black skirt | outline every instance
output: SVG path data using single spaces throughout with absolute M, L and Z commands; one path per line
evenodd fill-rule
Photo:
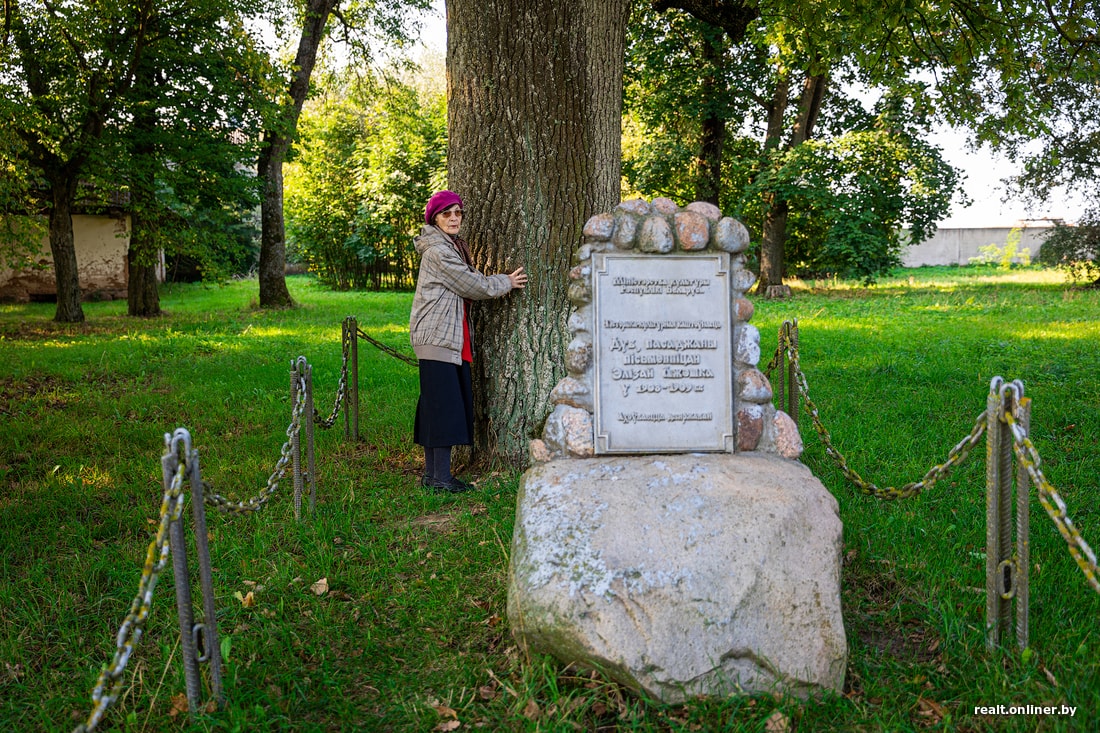
M 472 384 L 470 363 L 465 361 L 459 366 L 444 362 L 421 359 L 419 363 L 420 394 L 417 405 L 414 426 L 414 443 L 427 448 L 434 448 L 458 445 L 472 445 L 473 427 L 473 411 Z

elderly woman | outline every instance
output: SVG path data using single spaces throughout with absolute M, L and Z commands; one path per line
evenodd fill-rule
M 455 493 L 472 490 L 474 486 L 453 476 L 451 472 L 451 446 L 472 444 L 473 414 L 471 370 L 472 353 L 469 308 L 471 301 L 502 297 L 517 288 L 523 288 L 528 280 L 522 267 L 509 274 L 484 275 L 474 268 L 469 247 L 458 235 L 463 221 L 462 199 L 452 191 L 444 190 L 433 194 L 425 207 L 425 225 L 414 243 L 421 262 L 410 318 L 410 335 L 414 351 L 419 360 L 420 392 L 414 424 L 414 441 L 425 449 L 425 468 L 421 486 L 437 491 Z

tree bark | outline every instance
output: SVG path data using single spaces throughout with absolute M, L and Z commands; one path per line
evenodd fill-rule
M 139 69 L 136 90 L 143 98 L 144 103 L 135 105 L 134 125 L 136 142 L 130 167 L 131 213 L 131 234 L 127 254 L 127 285 L 128 315 L 132 317 L 153 317 L 161 314 L 156 269 L 157 243 L 155 233 L 157 217 L 156 182 L 157 151 L 153 139 L 157 125 L 157 116 L 154 90 L 156 83 L 156 74 L 153 61 L 146 59 Z
M 722 167 L 726 129 L 726 119 L 717 110 L 719 97 L 730 94 L 729 90 L 720 78 L 724 55 L 721 48 L 716 45 L 718 41 L 705 36 L 703 40 L 703 51 L 706 67 L 709 71 L 703 80 L 701 92 L 705 109 L 701 124 L 700 148 L 697 164 L 697 174 L 694 199 L 718 205 L 722 189 Z
M 763 232 L 760 262 L 761 270 L 756 293 L 766 293 L 769 287 L 782 285 L 783 278 L 786 274 L 784 255 L 789 211 L 789 202 L 777 193 L 772 192 L 765 195 L 766 211 Z M 793 149 L 811 138 L 821 105 L 826 85 L 827 75 L 818 74 L 805 77 L 799 101 L 799 113 L 792 131 L 788 149 Z M 786 109 L 788 88 L 784 80 L 778 86 L 769 119 L 769 131 L 766 145 L 778 145 L 781 134 L 782 118 Z
M 463 233 L 470 241 L 477 267 L 486 273 L 509 272 L 522 265 L 531 277 L 526 288 L 499 300 L 477 303 L 474 310 L 475 448 L 481 457 L 522 467 L 528 460 L 528 441 L 537 434 L 549 412 L 549 393 L 565 372 L 562 365 L 569 308 L 566 286 L 572 252 L 579 246 L 583 224 L 593 214 L 610 209 L 619 202 L 622 68 L 629 0 L 570 0 L 556 4 L 527 0 L 448 0 L 448 154 L 450 187 L 464 197 L 467 226 Z
M 48 222 L 50 245 L 56 282 L 56 306 L 54 320 L 63 323 L 84 323 L 85 317 L 81 304 L 81 292 L 73 231 L 72 206 L 78 184 L 76 174 L 66 168 L 49 178 L 51 205 Z
M 261 307 L 285 307 L 293 304 L 285 280 L 286 244 L 283 205 L 283 164 L 292 143 L 299 117 L 309 90 L 310 80 L 325 26 L 339 0 L 310 0 L 306 10 L 292 77 L 288 90 L 289 102 L 284 105 L 277 119 L 264 134 L 266 144 L 260 154 L 258 162 L 258 174 L 265 183 L 261 205 L 261 241 L 259 261 L 259 298 Z
M 767 192 L 764 196 L 765 208 L 760 255 L 760 271 L 757 286 L 757 293 L 765 293 L 768 287 L 782 284 L 784 263 L 783 254 L 786 234 L 787 202 L 775 192 Z M 764 147 L 765 159 L 773 151 L 778 150 L 782 142 L 783 120 L 788 106 L 789 78 L 785 72 L 780 73 L 769 111 Z

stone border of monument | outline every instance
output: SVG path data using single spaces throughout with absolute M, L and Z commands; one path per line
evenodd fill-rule
M 594 389 L 595 380 L 593 346 L 593 255 L 599 253 L 643 253 L 649 255 L 724 253 L 730 254 L 729 278 L 733 334 L 732 355 L 735 378 L 733 409 L 736 451 L 762 451 L 797 460 L 804 448 L 796 424 L 787 414 L 773 407 L 773 391 L 767 378 L 757 367 L 761 356 L 759 331 L 749 323 L 755 307 L 745 296 L 757 278 L 745 265 L 745 251 L 749 244 L 749 233 L 742 223 L 731 217 L 723 217 L 717 206 L 704 202 L 693 202 L 682 209 L 668 198 L 657 198 L 650 202 L 640 199 L 625 200 L 611 212 L 594 215 L 584 226 L 582 243 L 574 255 L 575 266 L 569 272 L 568 296 L 575 309 L 568 320 L 571 339 L 565 352 L 566 377 L 559 381 L 549 397 L 554 407 L 545 424 L 542 437 L 529 443 L 532 462 L 545 462 L 561 457 L 586 458 L 596 455 Z

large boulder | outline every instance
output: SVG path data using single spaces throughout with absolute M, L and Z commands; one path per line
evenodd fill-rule
M 695 695 L 724 695 L 737 692 L 784 691 L 804 698 L 822 690 L 841 691 L 848 656 L 840 602 L 841 525 L 836 501 L 802 463 L 756 452 L 747 454 L 700 454 L 559 459 L 534 466 L 523 477 L 519 492 L 508 589 L 508 616 L 518 643 L 529 651 L 549 653 L 562 661 L 600 669 L 620 682 L 670 704 Z

